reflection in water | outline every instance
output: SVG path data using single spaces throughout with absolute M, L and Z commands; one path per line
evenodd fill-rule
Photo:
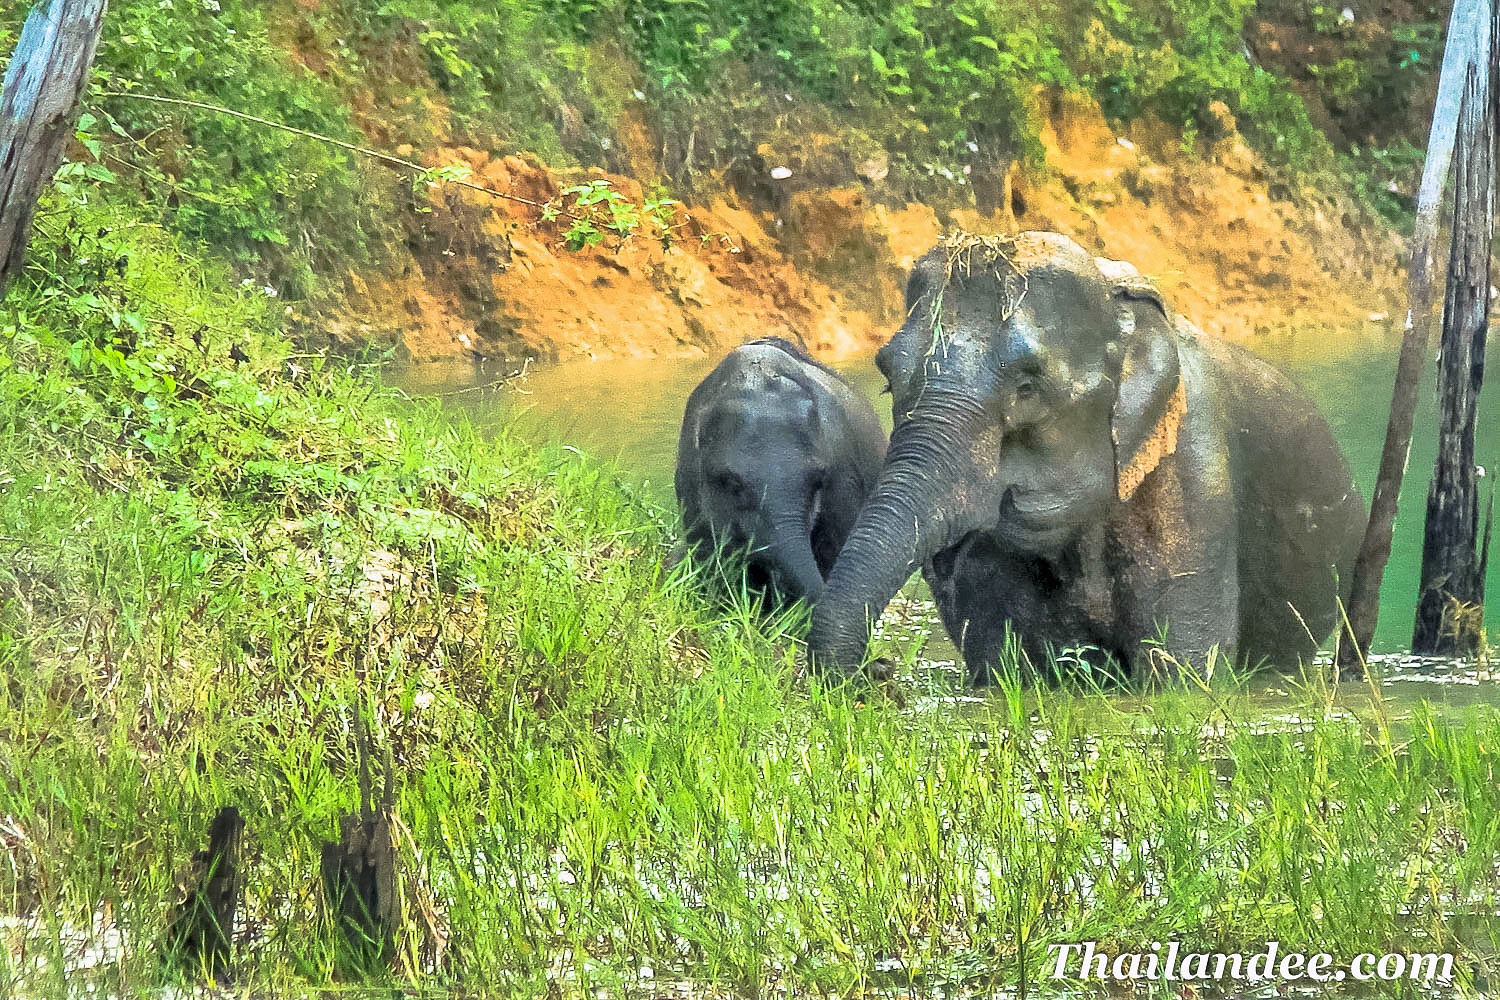
M 718 359 L 577 361 L 536 370 L 501 391 L 456 392 L 497 378 L 502 372 L 465 361 L 414 366 L 394 374 L 394 381 L 413 395 L 444 395 L 445 402 L 465 412 L 480 427 L 505 425 L 534 441 L 571 444 L 600 459 L 617 462 L 622 473 L 662 506 L 673 506 L 672 477 L 678 431 L 686 397 Z M 1351 346 L 1340 354 L 1327 353 L 1325 334 L 1311 353 L 1296 339 L 1267 346 L 1262 352 L 1298 380 L 1319 402 L 1344 450 L 1366 499 L 1372 488 L 1384 435 L 1396 358 L 1390 342 L 1360 335 L 1340 339 Z M 1436 407 L 1429 378 L 1419 414 L 1391 559 L 1385 578 L 1376 651 L 1390 654 L 1409 646 L 1419 566 L 1425 491 L 1435 457 Z M 1500 701 L 1491 676 L 1471 666 L 1390 656 L 1383 664 L 1387 692 L 1454 703 Z M 926 642 L 922 660 L 942 671 L 956 655 L 928 606 L 913 627 L 899 626 L 907 641 Z M 833 366 L 870 398 L 889 428 L 889 398 L 879 395 L 884 383 L 867 356 Z M 1476 451 L 1486 469 L 1500 468 L 1500 435 L 1493 420 L 1481 420 Z M 1500 405 L 1500 389 L 1491 381 L 1480 404 L 1482 413 L 1494 414 Z M 1498 586 L 1493 568 L 1489 580 L 1490 593 Z

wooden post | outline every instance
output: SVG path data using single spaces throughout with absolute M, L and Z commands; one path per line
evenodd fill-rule
M 1409 454 L 1414 415 L 1430 329 L 1434 298 L 1431 273 L 1443 194 L 1456 139 L 1463 98 L 1471 67 L 1489 68 L 1494 19 L 1500 15 L 1491 0 L 1455 0 L 1449 22 L 1447 41 L 1417 203 L 1409 278 L 1409 309 L 1399 357 L 1389 419 L 1366 531 L 1354 565 L 1347 608 L 1348 628 L 1344 631 L 1338 654 L 1339 672 L 1345 676 L 1362 671 L 1378 620 L 1380 588 L 1392 544 L 1397 504 Z
M 390 962 L 396 952 L 397 930 L 403 923 L 398 852 L 395 839 L 393 765 L 388 751 L 386 756 L 383 792 L 377 800 L 373 786 L 369 732 L 360 705 L 355 706 L 354 732 L 359 763 L 361 810 L 340 818 L 340 841 L 323 843 L 321 855 L 322 882 L 331 918 L 344 937 L 346 959 L 356 972 L 369 972 Z
M 1455 152 L 1454 213 L 1438 369 L 1440 416 L 1438 456 L 1427 500 L 1421 579 L 1412 641 L 1414 653 L 1434 655 L 1472 655 L 1479 647 L 1485 588 L 1479 533 L 1479 494 L 1474 454 L 1478 398 L 1482 385 L 1490 295 L 1490 269 L 1494 222 L 1494 160 L 1496 137 L 1495 60 L 1500 50 L 1500 10 L 1495 11 L 1489 65 L 1470 67 Z
M 23 266 L 37 199 L 56 171 L 76 123 L 78 107 L 99 38 L 107 0 L 50 0 L 44 12 L 40 5 L 29 14 L 6 73 L 0 97 L 0 295 Z

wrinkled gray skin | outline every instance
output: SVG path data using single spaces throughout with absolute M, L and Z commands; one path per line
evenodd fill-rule
M 1169 311 L 1157 291 L 1126 264 L 1095 260 L 1065 236 L 1030 232 L 1014 239 L 1002 264 L 945 279 L 948 250 L 941 246 L 917 262 L 907 288 L 908 319 L 876 358 L 892 389 L 895 425 L 884 470 L 814 609 L 809 646 L 820 669 L 849 672 L 861 665 L 872 623 L 915 569 L 923 568 L 948 631 L 961 649 L 973 681 L 984 682 L 1001 659 L 1008 621 L 1033 665 L 1041 668 L 1049 651 L 1092 646 L 1086 658 L 1143 676 L 1175 670 L 1150 644 L 1167 628 L 1166 651 L 1201 668 L 1212 646 L 1231 657 L 1291 666 L 1329 634 L 1335 622 L 1336 582 L 1352 562 L 1365 512 L 1346 462 L 1314 404 L 1277 371 L 1241 349 L 1207 340 Z M 940 290 L 942 337 L 934 338 L 933 303 Z M 1173 405 L 1180 380 L 1185 411 Z
M 837 375 L 785 340 L 770 338 L 736 348 L 688 397 L 679 443 L 674 483 L 690 547 L 701 560 L 711 558 L 717 545 L 733 552 L 746 552 L 747 580 L 776 605 L 817 598 L 863 502 L 879 475 L 888 440 L 871 405 Z

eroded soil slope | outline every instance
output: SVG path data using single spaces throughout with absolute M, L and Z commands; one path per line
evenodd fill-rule
M 761 145 L 755 174 L 722 178 L 716 193 L 681 207 L 676 244 L 667 249 L 646 238 L 574 252 L 564 247 L 559 226 L 527 205 L 451 184 L 433 196 L 431 210 L 408 219 L 407 262 L 401 268 L 351 279 L 339 318 L 317 322 L 319 332 L 344 341 L 391 340 L 420 360 L 474 353 L 493 358 L 642 357 L 708 354 L 752 337 L 774 334 L 798 339 L 823 356 L 849 355 L 884 341 L 899 320 L 905 271 L 945 231 L 957 227 L 978 233 L 1050 228 L 1071 235 L 1095 254 L 1129 260 L 1158 280 L 1177 307 L 1211 333 L 1246 343 L 1290 327 L 1342 329 L 1392 312 L 1401 243 L 1391 232 L 1325 197 L 1278 182 L 1233 130 L 1231 118 L 1217 140 L 1185 150 L 1180 135 L 1147 122 L 1118 133 L 1084 97 L 1056 96 L 1043 100 L 1046 170 L 1031 176 L 1013 168 L 986 182 L 978 199 L 936 196 L 924 204 L 887 188 L 879 162 L 853 164 L 831 135 Z M 476 185 L 543 203 L 588 176 L 606 177 L 631 200 L 657 181 L 652 153 L 663 145 L 638 116 L 627 116 L 617 139 L 628 174 L 556 173 L 533 160 L 444 145 L 422 158 L 425 166 L 464 164 Z M 950 190 L 965 194 L 957 177 Z

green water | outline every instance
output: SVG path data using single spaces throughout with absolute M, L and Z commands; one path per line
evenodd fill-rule
M 690 391 L 715 364 L 717 358 L 684 360 L 576 361 L 533 370 L 501 390 L 480 388 L 506 373 L 500 366 L 481 367 L 467 361 L 413 366 L 396 373 L 394 381 L 413 395 L 440 395 L 447 404 L 462 409 L 481 425 L 509 424 L 540 442 L 566 443 L 595 456 L 617 462 L 623 476 L 661 504 L 672 505 L 672 475 L 681 410 Z M 1383 440 L 1396 361 L 1394 342 L 1384 330 L 1359 331 L 1337 339 L 1341 346 L 1331 351 L 1326 334 L 1289 337 L 1262 346 L 1259 352 L 1293 376 L 1318 401 L 1344 449 L 1366 499 L 1370 495 Z M 1420 559 L 1422 518 L 1435 455 L 1435 410 L 1432 363 L 1420 408 L 1390 563 L 1384 578 L 1380 623 L 1374 651 L 1392 654 L 1409 646 Z M 1500 469 L 1500 378 L 1493 378 L 1482 396 L 1477 454 L 1485 469 Z M 889 399 L 878 394 L 883 383 L 868 356 L 834 365 L 874 402 L 878 413 L 889 424 Z M 1491 566 L 1487 592 L 1496 592 L 1498 572 Z

